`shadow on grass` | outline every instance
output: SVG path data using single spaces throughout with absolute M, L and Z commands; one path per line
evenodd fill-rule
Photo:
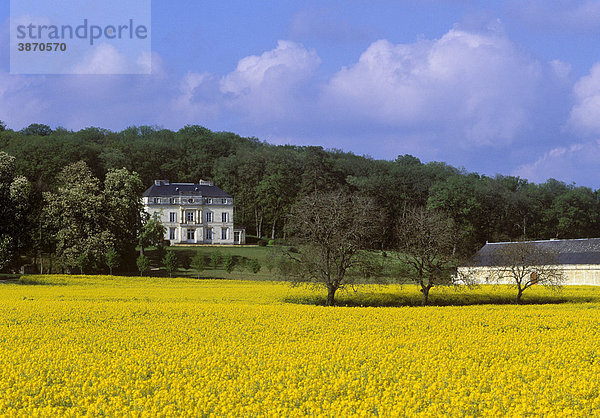
M 345 307 L 412 307 L 421 306 L 422 302 L 421 295 L 417 294 L 412 295 L 404 294 L 380 293 L 376 294 L 346 294 L 336 297 L 336 306 Z M 464 292 L 457 292 L 453 294 L 434 295 L 430 294 L 428 306 L 461 306 L 484 305 L 514 305 L 516 295 L 470 294 Z M 566 295 L 557 293 L 552 295 L 524 295 L 521 302 L 522 305 L 550 305 L 568 303 L 587 303 L 600 302 L 597 297 L 578 295 Z M 285 303 L 321 306 L 326 306 L 326 296 L 314 295 L 316 296 L 292 296 L 284 299 Z
M 21 285 L 34 285 L 57 286 L 66 286 L 67 282 L 63 280 L 54 277 L 50 278 L 30 276 L 23 276 L 14 282 L 15 283 Z

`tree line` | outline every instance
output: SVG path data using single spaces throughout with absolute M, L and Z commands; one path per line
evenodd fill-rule
M 248 234 L 275 239 L 288 237 L 290 214 L 294 205 L 316 192 L 342 191 L 347 194 L 362 196 L 372 202 L 371 216 L 379 218 L 382 226 L 373 244 L 382 249 L 395 247 L 397 224 L 416 208 L 423 208 L 445 214 L 455 223 L 458 233 L 452 252 L 464 256 L 470 255 L 487 241 L 509 241 L 521 239 L 578 238 L 600 236 L 600 191 L 568 184 L 552 179 L 538 185 L 514 176 L 485 176 L 439 162 L 424 163 L 410 155 L 402 155 L 392 161 L 379 160 L 342 151 L 313 146 L 270 145 L 255 138 L 245 138 L 229 132 L 213 132 L 201 126 L 188 126 L 176 131 L 147 126 L 131 127 L 118 132 L 92 127 L 75 131 L 35 123 L 17 132 L 0 124 L 0 149 L 6 153 L 3 159 L 11 159 L 2 177 L 3 215 L 0 248 L 8 248 L 11 254 L 57 251 L 75 269 L 84 264 L 91 266 L 98 263 L 96 249 L 83 256 L 65 245 L 74 231 L 60 231 L 66 213 L 60 203 L 71 197 L 86 208 L 80 216 L 93 216 L 94 225 L 77 231 L 90 246 L 96 236 L 104 234 L 103 242 L 114 242 L 117 251 L 128 255 L 134 242 L 138 244 L 143 221 L 112 219 L 110 213 L 133 213 L 139 208 L 124 198 L 123 193 L 138 194 L 158 178 L 187 182 L 209 179 L 235 197 L 235 222 L 246 229 Z M 63 173 L 64 168 L 79 163 L 87 169 L 85 174 Z M 125 236 L 123 222 L 130 226 L 131 235 Z M 80 192 L 94 196 L 88 200 L 78 198 Z M 52 214 L 53 222 L 44 222 L 44 215 Z

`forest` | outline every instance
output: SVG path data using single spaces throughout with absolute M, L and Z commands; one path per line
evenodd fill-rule
M 125 169 L 138 174 L 145 189 L 157 178 L 180 182 L 194 182 L 208 178 L 235 198 L 235 225 L 245 227 L 248 235 L 272 238 L 285 238 L 287 216 L 295 203 L 314 192 L 341 191 L 366 196 L 376 209 L 372 216 L 377 217 L 384 225 L 380 239 L 375 245 L 385 248 L 392 246 L 393 229 L 408 210 L 424 206 L 445 213 L 454 220 L 460 232 L 458 250 L 467 258 L 486 242 L 526 239 L 579 238 L 600 236 L 600 191 L 551 179 L 541 184 L 532 183 L 522 178 L 498 174 L 493 177 L 478 174 L 440 162 L 423 162 L 411 155 L 399 155 L 394 161 L 379 160 L 336 149 L 327 149 L 317 146 L 272 145 L 253 137 L 244 137 L 228 132 L 214 132 L 201 126 L 186 126 L 177 131 L 148 126 L 133 126 L 117 132 L 95 127 L 74 131 L 34 123 L 19 131 L 11 130 L 2 123 L 0 127 L 0 149 L 14 158 L 14 175 L 23 176 L 30 182 L 33 196 L 29 217 L 33 226 L 42 208 L 43 194 L 57 191 L 60 171 L 70 164 L 83 161 L 99 181 L 103 183 L 111 170 Z

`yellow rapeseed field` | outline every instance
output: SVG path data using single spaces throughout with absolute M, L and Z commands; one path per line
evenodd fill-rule
M 285 302 L 292 300 L 306 300 L 323 291 L 291 287 L 284 283 L 83 276 L 50 276 L 30 278 L 37 285 L 0 284 L 0 416 L 181 416 L 371 416 L 592 416 L 600 412 L 600 317 L 599 288 L 566 289 L 560 298 L 576 297 L 578 303 L 531 305 L 487 305 L 422 307 L 325 307 Z M 360 291 L 368 300 L 404 293 L 418 300 L 418 292 L 412 287 L 370 287 Z M 512 289 L 490 288 L 471 291 L 479 294 L 505 292 L 512 298 Z M 468 300 L 470 291 L 444 297 Z M 545 289 L 531 289 L 531 296 L 544 295 Z M 352 294 L 340 294 L 340 300 L 353 298 Z

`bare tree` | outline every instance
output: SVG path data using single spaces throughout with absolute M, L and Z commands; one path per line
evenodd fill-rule
M 359 270 L 358 265 L 364 261 L 359 250 L 374 247 L 380 230 L 379 213 L 367 198 L 336 191 L 338 192 L 318 192 L 304 198 L 292 208 L 287 225 L 289 231 L 299 244 L 295 251 L 286 250 L 279 264 L 280 272 L 295 283 L 311 283 L 326 287 L 328 292 L 326 306 L 334 306 L 336 291 L 356 282 L 357 275 L 353 269 Z
M 490 267 L 490 282 L 514 284 L 517 289 L 516 303 L 520 305 L 523 292 L 530 287 L 538 284 L 558 289 L 567 279 L 559 263 L 558 254 L 555 250 L 532 242 L 517 242 L 494 245 L 493 249 L 488 256 L 489 260 L 485 263 Z
M 430 289 L 435 286 L 453 284 L 455 276 L 454 272 L 456 263 L 453 254 L 457 238 L 457 231 L 453 220 L 443 213 L 420 207 L 409 211 L 399 220 L 396 230 L 396 235 L 399 254 L 413 269 L 413 275 L 407 279 L 418 283 L 422 296 L 422 306 L 427 305 Z

